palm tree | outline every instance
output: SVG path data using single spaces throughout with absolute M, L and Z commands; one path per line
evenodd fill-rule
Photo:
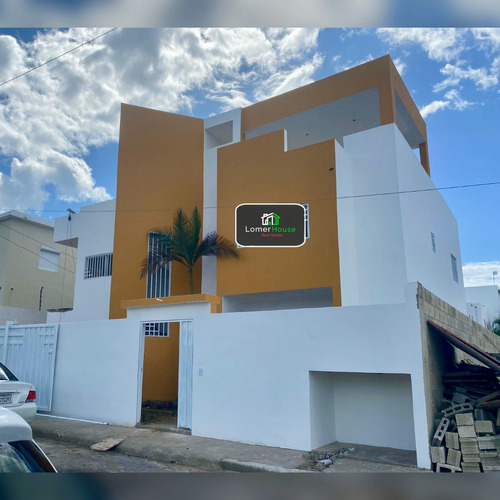
M 143 261 L 140 273 L 141 279 L 173 261 L 179 262 L 188 268 L 190 293 L 194 294 L 193 268 L 198 259 L 203 256 L 230 257 L 239 258 L 235 245 L 230 241 L 214 232 L 207 234 L 202 240 L 200 236 L 202 224 L 197 207 L 195 207 L 190 218 L 185 214 L 182 209 L 178 209 L 174 217 L 173 226 L 160 232 L 160 243 L 156 248 L 149 251 L 148 255 Z

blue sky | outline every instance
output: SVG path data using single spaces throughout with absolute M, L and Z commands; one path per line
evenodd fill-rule
M 0 209 L 28 210 L 48 218 L 60 217 L 68 206 L 77 211 L 80 206 L 104 200 L 116 195 L 116 167 L 120 101 L 203 118 L 228 109 L 249 104 L 325 77 L 374 58 L 390 53 L 427 124 L 432 177 L 437 187 L 500 181 L 500 170 L 497 151 L 500 128 L 500 29 L 408 28 L 382 29 L 248 29 L 119 29 L 43 67 L 0 87 Z M 492 270 L 500 269 L 500 230 L 496 205 L 500 194 L 500 185 L 441 191 L 458 221 L 465 274 L 470 284 L 489 284 Z M 66 30 L 0 29 L 0 84 L 108 30 L 84 28 Z

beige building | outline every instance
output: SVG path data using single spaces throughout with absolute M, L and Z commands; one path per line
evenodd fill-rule
M 20 323 L 45 322 L 46 310 L 56 310 L 72 308 L 75 277 L 76 250 L 53 242 L 54 227 L 52 222 L 13 210 L 0 215 L 0 323 L 10 320 L 16 320 Z

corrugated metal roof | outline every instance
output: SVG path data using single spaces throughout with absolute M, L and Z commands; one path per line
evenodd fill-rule
M 460 338 L 449 331 L 429 320 L 427 322 L 430 327 L 444 336 L 446 340 L 456 347 L 470 355 L 485 365 L 496 371 L 496 372 L 500 374 L 500 360 L 476 346 Z

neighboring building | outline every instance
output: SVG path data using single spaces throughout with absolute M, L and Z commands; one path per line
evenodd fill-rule
M 426 126 L 389 55 L 257 104 L 202 119 L 122 104 L 118 160 L 116 210 L 112 201 L 84 208 L 70 220 L 57 219 L 56 240 L 79 248 L 74 311 L 63 316 L 67 320 L 111 319 L 95 323 L 103 331 L 102 342 L 121 350 L 120 333 L 139 352 L 138 385 L 142 384 L 142 400 L 175 400 L 186 412 L 181 419 L 199 435 L 305 449 L 328 443 L 335 411 L 348 430 L 351 416 L 350 405 L 369 398 L 377 404 L 378 446 L 419 447 L 419 465 L 431 463 L 425 454 L 427 434 L 432 432 L 434 399 L 424 394 L 425 369 L 432 360 L 422 358 L 421 324 L 415 296 L 416 282 L 461 312 L 466 311 L 457 222 L 430 178 Z M 138 274 L 149 249 L 159 244 L 158 232 L 169 226 L 178 207 L 189 213 L 196 206 L 203 209 L 203 234 L 214 231 L 235 241 L 235 208 L 242 203 L 297 203 L 306 207 L 306 243 L 298 248 L 239 248 L 240 260 L 205 258 L 194 267 L 195 295 L 189 295 L 188 272 L 178 261 L 143 280 Z M 101 258 L 105 265 L 113 263 L 94 278 L 88 276 L 88 259 Z M 393 423 L 405 418 L 404 440 L 391 436 Z M 279 214 L 266 212 L 261 224 L 277 224 Z M 87 325 L 71 323 L 72 329 L 84 338 Z M 398 409 L 393 420 L 383 420 L 387 408 Z M 264 412 L 249 428 L 248 415 Z M 300 413 L 296 421 L 288 417 L 291 408 Z
M 64 245 L 54 243 L 54 224 L 44 219 L 13 210 L 0 215 L 0 323 L 16 320 L 20 323 L 45 323 L 46 311 L 53 309 L 68 309 L 73 307 L 73 294 L 75 279 L 75 252 Z
M 115 211 L 115 200 L 110 200 L 81 208 L 79 213 L 57 219 L 54 235 L 54 241 L 71 249 L 78 249 L 76 264 L 75 284 L 74 293 L 75 297 L 73 310 L 65 312 L 49 314 L 48 321 L 78 321 L 108 318 L 113 252 L 113 242 Z
M 486 328 L 491 329 L 493 321 L 500 318 L 500 291 L 497 285 L 491 285 L 489 286 L 485 286 L 465 287 L 465 293 L 467 304 L 467 315 L 475 321 Z

